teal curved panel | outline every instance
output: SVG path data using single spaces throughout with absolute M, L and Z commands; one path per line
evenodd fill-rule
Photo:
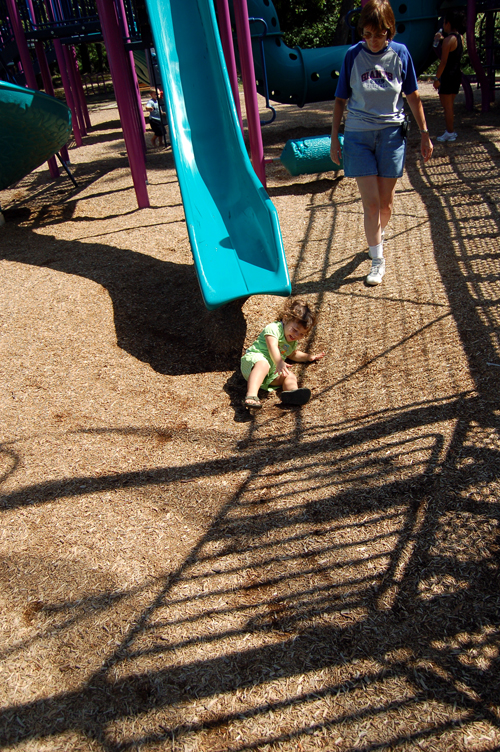
M 173 151 L 194 261 L 205 305 L 211 310 L 233 300 L 256 294 L 290 295 L 291 287 L 277 213 L 267 193 L 255 174 L 244 144 L 232 95 L 211 0 L 146 0 L 163 83 Z
M 4 189 L 16 182 L 49 159 L 67 143 L 71 132 L 71 114 L 69 108 L 62 102 L 41 92 L 21 87 L 4 81 L 0 81 L 0 190 Z
M 396 19 L 396 34 L 395 41 L 406 45 L 410 52 L 418 75 L 429 65 L 429 59 L 436 60 L 435 55 L 431 55 L 434 35 L 436 31 L 436 23 L 440 15 L 439 7 L 443 0 L 410 0 L 400 2 L 396 1 L 391 3 Z

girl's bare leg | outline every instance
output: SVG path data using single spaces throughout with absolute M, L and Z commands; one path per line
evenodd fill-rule
M 253 367 L 247 382 L 247 396 L 257 396 L 260 388 L 269 371 L 270 367 L 266 360 L 259 360 Z
M 297 380 L 295 374 L 290 372 L 283 380 L 282 387 L 283 391 L 292 391 L 297 389 L 298 385 Z

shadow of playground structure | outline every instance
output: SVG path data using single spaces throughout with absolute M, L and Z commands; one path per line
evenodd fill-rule
M 25 705 L 5 708 L 0 714 L 0 740 L 12 746 L 74 730 L 110 751 L 139 748 L 252 750 L 279 743 L 290 749 L 416 749 L 467 749 L 467 730 L 482 724 L 489 735 L 478 749 L 493 749 L 499 730 L 498 699 L 500 695 L 498 541 L 500 455 L 497 376 L 486 363 L 498 361 L 498 273 L 492 265 L 498 258 L 498 155 L 492 143 L 479 140 L 461 145 L 463 158 L 435 167 L 408 166 L 410 179 L 433 217 L 431 229 L 453 225 L 454 233 L 436 235 L 437 262 L 476 387 L 476 394 L 461 394 L 366 415 L 360 420 L 298 428 L 295 437 L 260 439 L 257 433 L 234 449 L 230 457 L 141 473 L 84 479 L 87 493 L 129 485 L 166 487 L 165 504 L 176 502 L 182 480 L 202 480 L 200 500 L 209 481 L 239 474 L 243 479 L 181 566 L 153 586 L 154 594 L 98 671 L 78 691 L 65 692 Z M 22 505 L 35 490 L 42 502 L 80 493 L 73 485 L 54 484 L 2 497 L 4 507 Z M 51 615 L 54 628 L 64 629 L 82 616 L 70 601 Z M 96 607 L 104 612 L 137 595 L 132 591 L 113 596 L 104 592 Z M 87 275 L 86 262 L 77 249 L 65 268 Z M 117 259 L 103 258 L 101 277 L 109 284 Z M 444 421 L 455 425 L 446 447 L 441 428 Z M 130 257 L 124 279 L 137 263 L 149 263 Z M 214 439 L 209 431 L 196 437 L 208 444 Z M 478 207 L 471 220 L 470 202 Z M 176 271 L 170 267 L 161 284 Z M 174 286 L 189 284 L 180 277 Z

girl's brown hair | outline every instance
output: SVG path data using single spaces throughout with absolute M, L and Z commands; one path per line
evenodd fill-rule
M 276 320 L 286 322 L 292 320 L 299 322 L 307 331 L 311 330 L 315 324 L 317 319 L 317 315 L 313 308 L 307 301 L 297 298 L 288 298 L 285 304 L 278 313 Z
M 388 34 L 388 41 L 394 37 L 396 33 L 396 28 L 395 17 L 391 6 L 388 0 L 369 0 L 362 9 L 358 23 L 358 32 L 362 37 L 363 31 L 367 26 L 380 33 L 386 31 Z

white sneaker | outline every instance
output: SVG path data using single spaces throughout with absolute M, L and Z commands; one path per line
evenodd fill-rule
M 366 283 L 369 285 L 379 285 L 382 281 L 383 277 L 385 273 L 385 258 L 376 258 L 378 259 L 373 259 L 370 271 L 366 278 Z
M 455 141 L 457 139 L 458 135 L 456 132 L 450 133 L 446 130 L 442 135 L 437 137 L 436 140 L 439 142 Z

